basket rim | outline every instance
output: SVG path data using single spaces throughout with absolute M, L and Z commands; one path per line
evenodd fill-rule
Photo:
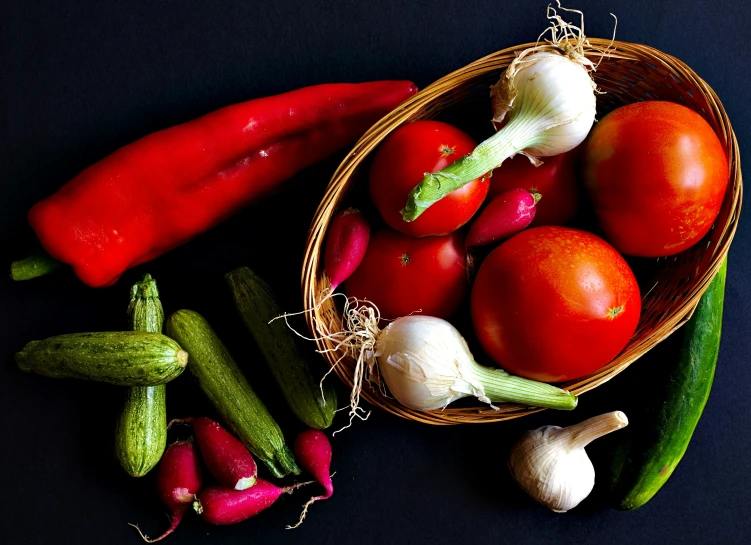
M 648 335 L 632 346 L 631 341 L 615 359 L 592 374 L 561 385 L 578 396 L 611 380 L 650 349 L 681 327 L 691 316 L 700 298 L 719 269 L 722 260 L 727 254 L 736 231 L 742 204 L 743 189 L 739 145 L 728 116 L 719 98 L 711 87 L 683 61 L 648 45 L 591 37 L 586 52 L 588 56 L 647 63 L 656 69 L 666 70 L 678 81 L 686 79 L 702 92 L 711 111 L 707 112 L 725 132 L 719 135 L 724 142 L 728 156 L 729 182 L 724 200 L 730 199 L 730 214 L 720 236 L 720 244 L 714 248 L 711 261 L 700 281 L 685 298 L 682 305 Z M 335 208 L 339 196 L 343 195 L 353 174 L 372 150 L 396 128 L 408 122 L 408 114 L 437 99 L 460 83 L 501 69 L 499 59 L 535 45 L 531 42 L 509 47 L 489 54 L 449 73 L 424 88 L 372 125 L 354 145 L 337 167 L 315 212 L 307 238 L 301 281 L 305 317 L 309 331 L 316 332 L 314 311 L 317 305 L 323 279 L 319 279 L 321 249 L 328 224 L 324 217 Z M 364 386 L 361 395 L 370 404 L 401 417 L 431 424 L 486 423 L 526 416 L 546 409 L 510 403 L 501 404 L 499 412 L 482 406 L 468 409 L 475 417 L 466 416 L 467 409 L 448 408 L 432 411 L 412 411 Z M 334 371 L 345 384 L 351 387 L 351 378 L 341 371 L 342 366 L 335 366 Z M 316 339 L 319 351 L 327 347 Z M 457 414 L 468 418 L 459 419 Z

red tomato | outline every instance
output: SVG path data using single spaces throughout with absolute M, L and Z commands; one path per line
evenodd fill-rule
M 345 284 L 344 290 L 347 295 L 371 301 L 379 308 L 382 318 L 392 319 L 418 312 L 425 315 L 447 318 L 455 311 L 466 293 L 468 284 L 463 236 L 458 232 L 443 236 L 418 238 L 406 236 L 390 230 L 380 230 L 372 236 L 362 262 Z
M 709 124 L 699 114 L 684 106 L 666 101 L 646 101 L 623 106 L 611 112 L 595 125 L 584 144 L 582 162 L 584 180 L 592 199 L 599 223 L 607 239 L 622 253 L 641 257 L 658 257 L 679 253 L 699 241 L 710 229 L 720 209 L 728 181 L 728 165 L 723 146 Z
M 379 147 L 370 169 L 369 185 L 370 197 L 386 223 L 393 229 L 410 236 L 423 236 L 449 234 L 465 224 L 477 211 L 487 195 L 489 184 L 485 178 L 475 180 L 452 192 L 426 210 L 422 215 L 412 222 L 406 222 L 402 219 L 401 212 L 405 205 L 410 191 L 421 182 L 426 172 L 436 172 L 473 151 L 477 144 L 470 136 L 454 126 L 442 122 L 425 120 L 403 125 L 390 134 Z
M 565 227 L 543 226 L 523 231 L 500 245 L 483 260 L 471 292 L 471 313 L 474 330 L 483 348 L 493 360 L 509 372 L 528 378 L 549 382 L 565 381 L 590 374 L 613 359 L 625 346 L 633 334 L 640 317 L 641 305 L 639 289 L 632 271 L 619 253 L 602 239 L 588 232 Z
M 542 197 L 536 206 L 535 217 L 530 226 L 547 225 L 565 225 L 575 216 L 578 206 L 576 171 L 579 147 L 565 153 L 554 156 L 540 158 L 544 163 L 536 168 L 524 155 L 518 155 L 503 162 L 501 166 L 493 171 L 488 198 L 490 199 L 506 190 L 520 188 L 539 193 Z

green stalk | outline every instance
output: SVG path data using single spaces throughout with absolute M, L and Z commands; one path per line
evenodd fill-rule
M 58 268 L 62 263 L 54 259 L 45 253 L 41 252 L 24 259 L 12 262 L 10 269 L 10 275 L 13 280 L 18 281 L 23 281 L 28 280 L 46 275 Z
M 535 125 L 525 116 L 515 116 L 503 128 L 477 146 L 472 152 L 435 173 L 426 173 L 422 181 L 410 191 L 405 207 L 401 212 L 404 221 L 410 222 L 416 219 L 432 205 L 453 191 L 462 187 L 468 183 L 489 173 L 500 166 L 503 161 L 530 146 L 537 131 Z
M 578 398 L 573 394 L 552 385 L 512 375 L 501 369 L 486 367 L 472 361 L 472 372 L 477 377 L 484 387 L 486 396 L 493 402 L 514 402 L 532 406 L 563 410 L 573 410 L 577 406 Z

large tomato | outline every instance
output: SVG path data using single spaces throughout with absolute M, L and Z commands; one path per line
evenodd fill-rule
M 484 178 L 472 181 L 449 194 L 426 210 L 422 215 L 412 222 L 402 220 L 401 211 L 405 206 L 410 191 L 422 180 L 426 172 L 436 172 L 473 151 L 477 144 L 468 134 L 449 124 L 430 120 L 423 120 L 401 126 L 389 135 L 381 144 L 377 151 L 370 169 L 369 184 L 370 197 L 386 223 L 393 229 L 411 236 L 441 235 L 451 233 L 469 221 L 482 204 L 488 192 L 489 184 Z
M 607 239 L 623 254 L 646 257 L 656 257 L 676 254 L 698 242 L 710 229 L 720 209 L 728 180 L 728 165 L 723 146 L 709 124 L 697 113 L 683 105 L 662 101 L 646 101 L 623 106 L 611 112 L 595 125 L 584 144 L 582 157 L 583 177 L 592 199 L 599 223 Z
M 640 317 L 641 305 L 639 289 L 633 273 L 621 255 L 605 241 L 591 233 L 567 227 L 543 226 L 523 231 L 494 249 L 482 262 L 473 286 L 471 296 L 471 313 L 474 330 L 482 347 L 495 362 L 511 373 L 545 382 L 560 382 L 588 375 L 610 361 L 623 349 L 634 332 Z
M 371 238 L 363 261 L 344 285 L 346 295 L 373 302 L 379 308 L 382 318 L 393 319 L 415 313 L 445 318 L 449 317 L 457 308 L 467 291 L 468 283 L 463 236 L 458 232 L 443 236 L 415 238 L 386 229 L 375 233 Z
M 536 168 L 525 155 L 517 155 L 503 162 L 501 166 L 494 170 L 490 182 L 489 199 L 509 189 L 520 188 L 539 193 L 542 197 L 535 207 L 536 211 L 531 226 L 546 225 L 565 225 L 575 216 L 578 204 L 578 193 L 576 172 L 579 147 L 565 153 L 554 156 L 541 158 L 542 164 Z

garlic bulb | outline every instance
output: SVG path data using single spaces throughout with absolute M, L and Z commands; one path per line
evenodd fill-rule
M 628 424 L 627 416 L 619 410 L 594 417 L 569 427 L 545 426 L 526 432 L 518 442 L 512 447 L 508 464 L 512 475 L 518 484 L 534 499 L 555 512 L 565 512 L 575 507 L 591 493 L 595 482 L 595 471 L 584 447 L 594 440 L 606 434 L 624 427 Z

